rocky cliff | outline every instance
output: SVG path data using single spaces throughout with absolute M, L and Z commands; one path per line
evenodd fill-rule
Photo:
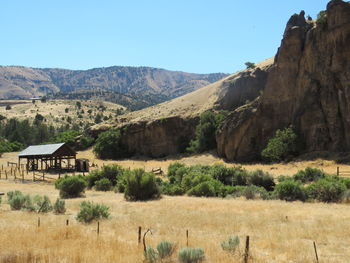
M 350 3 L 339 0 L 332 0 L 327 6 L 325 22 L 306 21 L 303 13 L 293 15 L 287 24 L 281 45 L 275 57 L 275 62 L 268 74 L 263 94 L 259 99 L 234 111 L 220 129 L 217 134 L 218 150 L 219 155 L 230 160 L 247 161 L 259 158 L 261 150 L 266 146 L 268 139 L 272 137 L 276 130 L 292 125 L 305 144 L 305 152 L 324 150 L 329 151 L 350 151 L 350 145 L 350 39 Z

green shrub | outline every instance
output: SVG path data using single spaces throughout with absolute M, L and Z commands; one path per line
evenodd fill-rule
M 345 184 L 338 178 L 329 176 L 323 179 L 321 179 L 311 184 L 307 187 L 307 192 L 310 198 L 324 202 L 337 202 L 342 199 L 341 198 L 343 193 L 345 192 L 346 188 Z
M 124 175 L 125 170 L 119 165 L 115 165 L 109 165 L 103 166 L 100 173 L 101 173 L 101 178 L 107 178 L 114 186 L 116 185 L 119 178 Z
M 80 222 L 89 223 L 95 220 L 104 219 L 108 219 L 110 215 L 109 211 L 109 207 L 102 204 L 95 204 L 92 202 L 88 201 L 84 201 L 80 203 L 80 210 L 77 215 L 76 219 Z
M 265 159 L 272 161 L 280 161 L 285 160 L 288 156 L 295 155 L 297 152 L 297 144 L 298 144 L 297 140 L 297 136 L 294 131 L 290 128 L 287 128 L 283 130 L 277 130 L 275 136 L 269 140 L 267 145 L 265 149 L 262 151 L 261 156 Z
M 145 172 L 143 169 L 135 169 L 126 175 L 126 188 L 124 193 L 126 200 L 132 201 L 145 200 L 155 199 L 160 197 L 160 190 L 156 182 L 154 174 Z
M 252 184 L 252 185 L 264 187 L 267 191 L 271 191 L 274 189 L 275 185 L 275 183 L 273 177 L 268 173 L 261 170 L 257 170 L 252 172 L 251 172 L 248 177 L 248 184 Z
M 44 195 L 44 196 L 35 195 L 37 196 L 34 196 L 34 201 L 37 208 L 37 212 L 40 213 L 46 213 L 52 211 L 53 208 L 50 200 L 48 196 Z
M 302 182 L 303 183 L 313 182 L 323 178 L 327 175 L 321 170 L 320 169 L 307 167 L 305 170 L 301 170 L 296 173 L 293 177 L 294 180 L 298 180 Z
M 92 146 L 95 140 L 94 139 L 94 138 L 88 135 L 83 135 L 80 139 L 80 141 L 79 146 L 81 150 L 87 149 L 88 147 Z
M 158 255 L 156 251 L 151 247 L 146 247 L 146 251 L 144 253 L 145 258 L 146 262 L 153 263 L 157 261 L 158 259 Z
M 177 162 L 173 162 L 175 163 L 171 163 L 168 167 L 168 171 L 167 175 L 170 176 L 168 177 L 175 176 L 178 169 L 181 168 L 185 167 L 185 164 Z
M 64 176 L 66 177 L 62 178 L 55 183 L 56 189 L 57 187 L 60 191 L 60 197 L 63 198 L 69 198 L 80 197 L 84 192 L 86 187 L 86 183 L 85 179 L 81 176 Z
M 222 242 L 221 245 L 221 246 L 223 250 L 231 253 L 235 253 L 235 252 L 238 247 L 240 243 L 240 240 L 238 236 L 232 236 L 227 240 Z
M 181 186 L 176 184 L 165 183 L 162 187 L 162 193 L 167 195 L 174 196 L 179 195 L 183 195 L 185 193 Z
M 101 179 L 95 182 L 95 189 L 98 191 L 107 191 L 111 190 L 112 184 L 107 178 L 102 178 L 104 179 Z
M 327 24 L 327 12 L 323 10 L 324 11 L 320 11 L 317 16 L 316 22 L 318 25 L 322 25 L 323 26 Z
M 65 205 L 65 201 L 63 200 L 57 199 L 54 204 L 53 206 L 53 210 L 55 214 L 64 214 L 66 211 Z
M 165 241 L 161 241 L 157 246 L 157 250 L 159 258 L 162 259 L 168 258 L 173 254 L 174 250 L 174 246 L 171 242 Z
M 211 197 L 216 196 L 215 189 L 213 185 L 212 185 L 210 181 L 207 181 L 200 183 L 191 189 L 186 193 L 190 196 L 196 196 L 200 197 L 204 196 L 207 197 Z
M 256 63 L 249 62 L 245 62 L 245 66 L 248 68 L 254 69 L 256 67 L 255 64 Z
M 121 140 L 121 134 L 120 130 L 115 130 L 111 129 L 100 134 L 99 135 L 97 139 L 93 150 L 94 152 L 99 158 L 104 159 L 114 159 L 121 158 L 127 156 L 125 147 L 122 145 Z
M 216 113 L 211 111 L 207 111 L 202 113 L 200 117 L 200 121 L 196 128 L 195 139 L 191 141 L 189 146 L 186 150 L 192 153 L 197 153 L 212 149 L 216 147 L 216 131 L 227 115 L 227 112 L 223 111 Z
M 305 200 L 307 196 L 303 187 L 299 182 L 291 180 L 286 180 L 276 185 L 274 192 L 279 199 L 289 201 L 293 201 L 298 200 L 305 201 Z
M 8 204 L 10 205 L 11 210 L 20 210 L 24 208 L 28 198 L 19 191 L 17 190 L 15 191 L 11 191 L 7 193 Z
M 178 257 L 180 262 L 183 263 L 197 263 L 202 262 L 205 258 L 204 250 L 200 248 L 182 248 L 179 253 L 179 255 Z
M 119 178 L 116 186 L 116 190 L 120 193 L 124 193 L 126 188 L 127 183 L 126 176 L 124 175 L 120 177 Z

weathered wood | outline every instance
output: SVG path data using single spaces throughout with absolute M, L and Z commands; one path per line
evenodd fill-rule
M 250 241 L 250 237 L 248 236 L 246 236 L 245 252 L 244 255 L 244 263 L 247 263 L 249 258 L 249 253 Z
M 138 228 L 138 242 L 140 245 L 141 241 L 141 235 L 142 229 L 140 225 Z
M 186 230 L 186 245 L 188 248 L 189 240 L 189 230 Z
M 317 249 L 315 241 L 313 241 L 314 249 L 316 260 L 317 263 L 319 262 L 318 253 L 317 254 Z

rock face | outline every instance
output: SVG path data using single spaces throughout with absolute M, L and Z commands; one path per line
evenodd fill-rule
M 195 128 L 198 122 L 198 118 L 186 119 L 178 117 L 172 117 L 148 122 L 140 122 L 127 125 L 123 127 L 122 144 L 124 144 L 130 154 L 135 155 L 141 155 L 156 158 L 178 153 L 184 151 L 190 140 L 190 139 L 194 137 Z
M 350 3 L 339 0 L 332 0 L 327 7 L 327 24 L 321 24 L 305 21 L 304 12 L 292 16 L 287 25 L 281 45 L 275 58 L 275 62 L 268 74 L 264 92 L 260 99 L 243 108 L 240 108 L 233 112 L 217 133 L 218 151 L 219 155 L 230 160 L 247 161 L 259 158 L 261 150 L 266 146 L 268 139 L 272 137 L 277 129 L 281 129 L 292 125 L 305 144 L 305 152 L 324 150 L 329 151 L 350 151 L 350 16 Z
M 233 110 L 249 102 L 254 100 L 258 97 L 265 87 L 267 79 L 268 73 L 271 69 L 271 65 L 269 64 L 264 67 L 258 67 L 254 69 L 248 69 L 239 73 L 234 75 L 226 80 L 224 82 L 219 93 L 218 99 L 216 103 L 216 108 L 226 110 Z

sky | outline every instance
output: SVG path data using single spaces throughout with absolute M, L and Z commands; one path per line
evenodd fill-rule
M 328 0 L 252 0 L 248 1 L 226 0 L 83 0 L 0 0 L 0 65 L 17 65 L 33 67 L 51 67 L 73 69 L 84 69 L 113 66 L 147 66 L 196 73 L 212 73 L 217 72 L 232 73 L 245 67 L 244 63 L 248 61 L 255 62 L 274 56 L 280 44 L 286 23 L 292 14 L 305 10 L 306 14 L 315 18 L 318 12 L 326 8 Z

